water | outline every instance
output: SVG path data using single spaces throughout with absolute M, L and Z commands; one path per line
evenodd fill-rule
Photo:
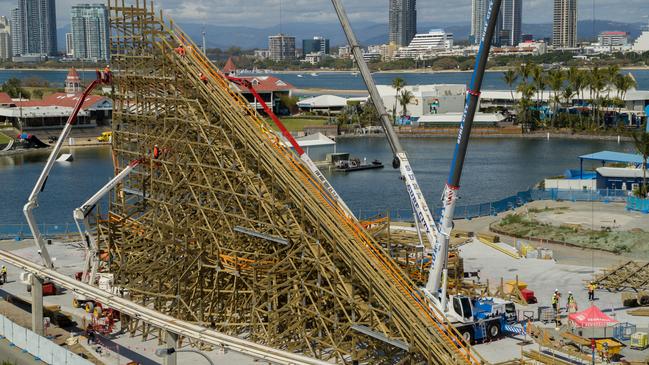
M 298 88 L 313 88 L 347 90 L 366 90 L 360 75 L 354 76 L 347 72 L 328 72 L 318 73 L 317 77 L 311 76 L 310 72 L 299 73 L 303 76 L 298 78 L 298 73 L 279 73 L 273 74 Z M 405 73 L 375 73 L 373 76 L 377 84 L 391 84 L 393 79 L 397 77 L 403 78 L 408 85 L 440 84 L 444 83 L 453 84 L 469 84 L 471 72 Z M 10 78 L 15 77 L 22 79 L 34 77 L 46 80 L 54 87 L 62 87 L 68 71 L 28 70 L 0 70 L 0 83 L 3 83 Z M 504 83 L 502 72 L 487 72 L 484 79 L 483 89 L 506 89 L 510 88 Z M 627 70 L 623 72 L 632 72 L 638 83 L 638 89 L 649 90 L 649 70 Z M 95 78 L 95 71 L 78 72 L 83 80 L 91 80 Z
M 526 189 L 548 176 L 559 175 L 569 168 L 579 168 L 578 156 L 601 150 L 632 151 L 632 145 L 605 141 L 507 139 L 493 139 L 476 139 L 471 142 L 464 170 L 459 205 L 484 203 L 504 198 Z M 385 169 L 360 171 L 351 173 L 325 172 L 332 184 L 354 212 L 367 216 L 369 212 L 377 212 L 387 209 L 410 212 L 409 201 L 397 171 L 390 167 L 392 156 L 385 138 L 365 138 L 340 139 L 336 149 L 368 160 L 379 159 L 386 165 Z M 72 211 L 92 195 L 111 178 L 113 173 L 110 148 L 83 148 L 71 150 L 75 161 L 68 163 L 56 163 L 45 190 L 40 199 L 40 207 L 34 210 L 39 223 L 57 224 L 72 223 Z M 31 154 L 0 157 L 0 232 L 3 225 L 25 223 L 22 208 L 47 158 L 47 153 L 36 152 Z M 420 184 L 429 204 L 434 207 L 440 207 L 440 198 L 448 173 L 454 140 L 450 138 L 405 138 L 401 141 L 408 153 Z
M 276 76 L 298 88 L 315 88 L 345 90 L 366 90 L 360 75 L 354 76 L 349 73 L 343 72 L 329 72 L 319 73 L 318 76 L 311 76 L 310 71 L 299 74 L 303 76 L 299 78 L 297 73 L 284 73 L 276 74 Z M 372 75 L 377 84 L 391 84 L 394 78 L 399 77 L 405 80 L 408 85 L 443 84 L 467 84 L 470 82 L 471 72 L 439 72 L 437 73 L 376 73 Z M 510 89 L 503 80 L 503 76 L 502 72 L 486 72 L 483 84 L 483 89 Z M 649 70 L 627 70 L 623 72 L 631 72 L 636 79 L 638 84 L 638 89 L 646 90 L 649 89 Z

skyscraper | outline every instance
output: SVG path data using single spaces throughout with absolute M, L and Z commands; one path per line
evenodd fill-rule
M 104 4 L 81 4 L 72 6 L 71 17 L 73 56 L 78 59 L 97 61 L 100 60 L 108 60 L 110 56 L 108 43 L 109 39 L 108 10 Z
M 69 57 L 73 57 L 74 55 L 73 37 L 72 33 L 66 33 L 66 56 Z
M 56 23 L 55 0 L 18 0 L 18 7 L 11 10 L 12 38 L 13 56 L 37 56 L 44 57 L 57 55 L 57 42 Z
M 480 43 L 482 37 L 482 33 L 484 28 L 489 4 L 489 0 L 472 0 L 472 7 L 471 26 L 470 41 L 476 44 Z
M 9 20 L 4 16 L 0 16 L 0 60 L 10 60 L 12 57 L 11 37 L 10 24 Z
M 285 35 L 280 33 L 279 35 L 269 36 L 269 45 L 270 59 L 274 61 L 292 60 L 296 58 L 295 41 L 295 37 Z
M 554 47 L 567 48 L 573 48 L 577 46 L 577 0 L 554 0 L 553 36 L 552 40 L 552 44 Z
M 317 36 L 312 39 L 303 39 L 302 44 L 303 52 L 305 55 L 311 53 L 315 53 L 330 54 L 330 40 L 322 37 Z
M 522 22 L 522 0 L 503 0 L 501 10 L 499 22 L 499 41 L 500 45 L 516 46 L 521 42 L 522 28 L 521 30 Z
M 417 32 L 417 23 L 416 0 L 390 0 L 389 7 L 389 42 L 401 46 L 408 46 Z

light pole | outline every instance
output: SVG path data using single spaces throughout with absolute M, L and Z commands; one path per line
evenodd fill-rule
M 177 350 L 173 348 L 158 348 L 160 349 L 156 349 L 155 354 L 157 356 L 163 358 L 174 353 L 195 353 L 200 355 L 206 359 L 209 363 L 211 365 L 215 365 L 211 359 L 208 356 L 201 352 L 196 350 L 190 349 L 181 350 Z

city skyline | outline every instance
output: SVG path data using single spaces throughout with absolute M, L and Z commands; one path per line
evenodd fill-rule
M 72 35 L 73 57 L 86 60 L 108 60 L 110 56 L 109 54 L 108 37 L 109 33 L 108 10 L 104 4 L 79 4 L 72 7 L 71 15 L 72 23 Z
M 239 0 L 236 7 L 223 2 L 214 0 L 196 2 L 168 0 L 161 5 L 175 20 L 190 23 L 229 26 L 245 26 L 261 28 L 279 24 L 279 7 L 276 0 Z M 425 5 L 418 8 L 418 22 L 423 23 L 456 24 L 470 24 L 471 0 L 457 0 L 452 2 L 437 0 L 428 0 Z M 649 3 L 645 0 L 630 0 L 625 2 L 625 7 L 620 7 L 618 0 L 597 0 L 595 19 L 634 23 L 646 22 L 649 14 Z M 282 22 L 309 22 L 324 23 L 337 22 L 329 1 L 316 2 L 303 0 L 299 0 L 288 6 L 283 6 Z M 346 0 L 345 5 L 352 22 L 363 22 L 388 23 L 388 1 L 382 1 L 369 3 L 363 0 Z M 534 0 L 524 2 L 523 17 L 530 24 L 551 23 L 553 18 L 552 3 L 547 1 Z M 59 29 L 70 28 L 70 8 L 82 1 L 57 0 L 56 5 L 57 10 L 56 19 Z M 590 1 L 580 1 L 578 11 L 580 20 L 592 19 L 592 0 Z M 16 1 L 0 2 L 0 15 L 10 16 L 10 10 L 16 6 Z M 628 8 L 635 10 L 629 13 Z M 419 29 L 420 33 L 426 29 Z
M 404 47 L 409 45 L 417 32 L 417 11 L 416 0 L 389 0 L 388 29 L 388 43 Z

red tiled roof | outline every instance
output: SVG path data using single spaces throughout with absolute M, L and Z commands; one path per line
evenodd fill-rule
M 14 104 L 14 102 L 10 96 L 10 95 L 4 92 L 0 92 L 0 104 L 6 105 L 10 104 Z
M 46 96 L 41 100 L 33 100 L 21 102 L 16 102 L 16 106 L 29 107 L 35 107 L 56 106 L 73 108 L 76 104 L 81 94 L 54 93 Z M 82 107 L 83 110 L 87 109 L 91 106 L 106 98 L 104 96 L 94 95 L 89 95 L 85 100 Z
M 618 31 L 605 31 L 607 32 L 602 32 L 602 35 L 627 35 L 627 33 L 626 32 Z
M 226 62 L 222 70 L 223 73 L 230 73 L 235 72 L 237 68 L 236 67 L 231 57 L 226 61 Z
M 254 89 L 259 92 L 287 91 L 291 90 L 295 88 L 294 86 L 290 84 L 285 82 L 280 79 L 273 76 L 247 76 L 240 78 L 250 81 L 252 84 Z M 238 88 L 244 92 L 248 91 L 240 87 Z

